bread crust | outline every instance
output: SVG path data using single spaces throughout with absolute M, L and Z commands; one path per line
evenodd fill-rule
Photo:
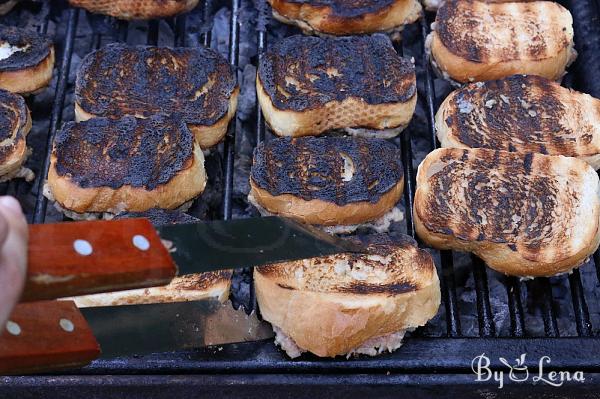
M 580 265 L 597 249 L 600 242 L 600 184 L 596 173 L 586 162 L 573 158 L 535 154 L 523 155 L 501 151 L 482 149 L 438 149 L 428 155 L 420 165 L 417 174 L 417 189 L 415 194 L 413 218 L 418 236 L 426 243 L 435 248 L 472 252 L 483 259 L 488 266 L 504 274 L 522 277 L 545 277 L 567 272 Z M 518 233 L 511 238 L 490 236 L 481 229 L 482 225 L 501 223 L 503 227 L 506 220 L 492 220 L 485 214 L 485 223 L 474 224 L 465 218 L 458 220 L 450 213 L 443 229 L 434 220 L 436 209 L 429 196 L 432 192 L 435 197 L 441 195 L 432 185 L 431 176 L 449 173 L 448 165 L 464 159 L 468 162 L 503 159 L 507 162 L 498 167 L 498 176 L 495 171 L 488 170 L 489 179 L 503 178 L 507 181 L 514 181 L 522 178 L 518 169 L 521 163 L 533 173 L 541 175 L 534 184 L 542 188 L 543 198 L 535 198 L 540 204 L 531 202 L 525 206 L 536 206 L 533 211 L 518 209 L 503 204 L 507 201 L 492 194 L 487 200 L 489 204 L 485 210 L 489 211 L 492 207 L 511 216 L 514 223 L 527 219 L 527 211 L 539 215 L 545 207 L 548 213 L 559 212 L 559 216 L 546 220 L 544 216 L 528 225 L 517 228 Z M 443 189 L 451 191 L 451 198 L 459 202 L 464 209 L 471 207 L 479 213 L 483 208 L 475 209 L 474 202 L 465 203 L 462 196 L 479 196 L 470 189 L 464 194 L 453 191 L 461 182 L 457 181 Z M 526 232 L 530 230 L 545 234 L 557 229 L 561 230 L 548 240 L 537 241 L 538 237 L 528 238 Z M 505 190 L 510 194 L 514 185 L 504 183 L 495 190 Z M 506 163 L 516 165 L 516 169 L 509 172 L 504 170 Z M 556 204 L 557 208 L 553 211 L 550 204 Z M 560 196 L 565 196 L 564 203 L 560 202 Z M 507 224 L 508 231 L 513 231 L 511 225 Z M 493 205 L 494 199 L 501 204 Z M 440 198 L 440 202 L 450 201 Z M 527 185 L 524 180 L 520 186 Z M 572 194 L 573 190 L 579 194 Z
M 91 12 L 103 14 L 126 20 L 137 19 L 148 19 L 163 18 L 172 16 L 192 10 L 198 4 L 199 0 L 68 0 L 72 6 L 84 8 Z
M 440 302 L 439 280 L 432 260 L 429 254 L 413 245 L 406 243 L 395 249 L 389 249 L 378 258 L 388 265 L 376 262 L 371 262 L 364 254 L 360 259 L 387 275 L 382 285 L 398 283 L 412 285 L 404 290 L 376 292 L 377 282 L 372 282 L 373 289 L 362 292 L 350 290 L 348 286 L 362 281 L 346 282 L 336 269 L 335 263 L 350 259 L 345 255 L 254 268 L 254 282 L 258 302 L 263 318 L 279 328 L 301 348 L 323 357 L 332 357 L 349 353 L 370 339 L 422 326 L 437 313 Z M 328 275 L 327 287 L 308 288 Z M 316 273 L 315 268 L 322 270 Z
M 600 101 L 586 94 L 562 87 L 558 83 L 538 76 L 528 75 L 514 75 L 501 80 L 470 84 L 451 93 L 441 105 L 435 117 L 436 132 L 442 147 L 455 148 L 484 148 L 524 153 L 535 152 L 550 155 L 560 155 L 576 157 L 587 162 L 595 169 L 600 169 Z
M 415 22 L 421 16 L 422 8 L 418 0 L 392 0 L 384 3 L 379 7 L 373 7 L 360 13 L 353 13 L 348 10 L 344 13 L 335 11 L 335 7 L 344 8 L 343 4 L 332 6 L 313 4 L 309 2 L 302 2 L 286 0 L 268 0 L 273 9 L 273 16 L 282 22 L 299 26 L 306 33 L 323 33 L 331 35 L 343 35 L 362 34 L 387 31 Z
M 18 70 L 10 71 L 0 71 L 0 89 L 6 90 L 24 95 L 35 94 L 45 88 L 51 82 L 55 60 L 55 55 L 54 46 L 51 46 L 48 56 L 42 60 L 39 64 Z
M 574 51 L 572 17 L 568 10 L 556 3 L 548 1 L 508 4 L 492 4 L 471 0 L 463 1 L 449 0 L 439 10 L 430 41 L 432 59 L 440 70 L 448 75 L 451 79 L 460 83 L 498 79 L 518 73 L 537 75 L 553 80 L 561 80 L 567 66 L 573 61 L 576 53 Z M 524 16 L 522 21 L 516 20 L 513 26 L 518 26 L 522 35 L 529 35 L 528 40 L 522 39 L 515 41 L 515 33 L 510 34 L 510 28 L 515 15 Z M 458 39 L 456 31 L 463 26 L 470 26 L 471 34 L 466 36 L 467 40 Z M 551 18 L 552 23 L 547 23 L 546 18 Z M 533 19 L 526 19 L 525 14 Z M 520 10 L 516 15 L 516 9 Z

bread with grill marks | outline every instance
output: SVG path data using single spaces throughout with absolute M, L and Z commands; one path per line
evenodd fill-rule
M 68 0 L 72 6 L 83 8 L 91 12 L 103 14 L 115 17 L 123 20 L 164 18 L 172 16 L 192 10 L 198 4 L 199 0 Z
M 393 351 L 401 345 L 404 332 L 424 325 L 437 313 L 440 303 L 440 286 L 435 266 L 429 253 L 418 248 L 415 241 L 406 236 L 391 237 L 377 234 L 365 237 L 369 250 L 368 254 L 343 254 L 263 266 L 254 269 L 254 282 L 258 304 L 263 318 L 272 324 L 276 333 L 276 341 L 290 357 L 296 357 L 306 350 L 322 357 L 357 354 L 377 355 L 385 351 Z
M 577 57 L 574 50 L 572 17 L 569 11 L 557 3 L 550 1 L 537 1 L 522 3 L 489 3 L 472 0 L 449 0 L 438 10 L 432 33 L 428 37 L 426 43 L 434 69 L 444 77 L 458 84 L 497 79 L 519 73 L 537 75 L 553 80 L 561 80 L 567 66 Z
M 174 209 L 182 206 L 196 197 L 204 190 L 206 183 L 203 153 L 183 121 L 175 121 L 159 114 L 145 119 L 138 119 L 129 115 L 118 120 L 98 118 L 79 123 L 67 123 L 55 138 L 51 156 L 47 194 L 59 207 L 61 211 L 74 218 L 83 218 L 104 213 L 115 214 L 125 211 L 140 212 L 155 208 Z
M 228 124 L 235 114 L 239 89 L 233 69 L 225 59 L 216 51 L 202 47 L 188 48 L 175 48 L 144 46 L 130 46 L 123 44 L 110 44 L 87 55 L 82 62 L 77 75 L 75 93 L 75 112 L 77 121 L 82 121 L 99 116 L 118 118 L 128 115 L 144 118 L 155 114 L 164 113 L 175 119 L 185 121 L 202 149 L 206 149 L 218 144 L 226 134 Z
M 389 32 L 399 30 L 405 25 L 415 22 L 421 16 L 422 8 L 418 0 L 371 0 L 367 1 L 345 0 L 268 0 L 272 7 L 274 17 L 282 22 L 296 25 L 309 34 L 343 35 L 364 34 L 378 32 Z
M 16 94 L 0 89 L 0 183 L 14 178 L 21 177 L 29 181 L 34 178 L 33 172 L 23 166 L 28 157 L 30 151 L 27 146 L 26 139 L 32 125 L 30 113 L 23 98 Z
M 492 268 L 508 275 L 527 277 L 551 276 L 567 272 L 580 265 L 597 249 L 600 242 L 600 184 L 597 173 L 589 164 L 576 158 L 529 153 L 523 154 L 483 149 L 454 149 L 443 148 L 430 153 L 419 166 L 417 177 L 417 188 L 414 201 L 414 220 L 417 233 L 424 242 L 436 248 L 474 252 Z
M 535 75 L 514 75 L 504 79 L 470 84 L 450 94 L 444 101 L 436 114 L 435 123 L 437 135 L 443 147 L 466 148 L 484 148 L 524 153 L 535 152 L 551 155 L 560 155 L 576 157 L 586 161 L 596 169 L 600 169 L 600 99 L 562 87 L 556 82 Z
M 427 11 L 434 11 L 438 9 L 445 1 L 446 0 L 422 0 L 423 5 Z M 526 2 L 539 1 L 537 0 L 481 0 L 490 3 L 498 3 L 519 2 Z
M 317 135 L 333 129 L 347 129 L 351 134 L 359 130 L 374 130 L 370 134 L 379 137 L 394 137 L 410 122 L 415 109 L 417 96 L 415 68 L 410 61 L 399 56 L 386 35 L 377 34 L 370 36 L 360 36 L 337 38 L 324 38 L 300 36 L 288 37 L 273 45 L 260 60 L 257 76 L 257 96 L 267 123 L 275 134 L 282 136 L 296 136 Z
M 255 150 L 251 172 L 249 201 L 267 213 L 288 217 L 305 223 L 328 227 L 332 230 L 354 230 L 362 224 L 375 222 L 388 214 L 392 219 L 395 207 L 403 194 L 404 178 L 399 148 L 385 140 L 344 137 L 303 137 L 294 139 L 282 138 L 259 144 Z M 378 229 L 387 230 L 390 220 L 385 219 Z

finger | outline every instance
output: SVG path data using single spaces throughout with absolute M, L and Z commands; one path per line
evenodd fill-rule
M 5 241 L 6 241 L 9 229 L 9 225 L 7 220 L 1 212 L 0 215 L 0 248 L 3 246 Z

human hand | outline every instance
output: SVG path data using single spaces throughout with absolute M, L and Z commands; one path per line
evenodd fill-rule
M 21 294 L 26 276 L 27 254 L 28 230 L 27 223 L 19 203 L 14 197 L 4 196 L 0 198 L 0 335 L 4 329 L 4 326 L 13 308 L 17 302 Z

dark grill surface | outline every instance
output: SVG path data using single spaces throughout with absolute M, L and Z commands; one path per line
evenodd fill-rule
M 500 275 L 488 269 L 481 260 L 467 254 L 432 250 L 441 280 L 442 302 L 439 314 L 427 326 L 412 333 L 398 352 L 374 358 L 362 357 L 350 360 L 341 358 L 322 360 L 308 354 L 292 362 L 269 341 L 114 360 L 99 360 L 84 369 L 60 375 L 0 378 L 0 397 L 48 397 L 52 396 L 129 397 L 133 395 L 177 397 L 190 394 L 251 396 L 255 394 L 282 396 L 313 396 L 318 389 L 329 397 L 374 395 L 388 397 L 409 393 L 418 397 L 444 397 L 452 389 L 463 397 L 568 397 L 576 392 L 580 398 L 599 398 L 600 377 L 600 253 L 569 275 L 525 281 Z M 17 194 L 34 224 L 62 219 L 41 193 L 48 167 L 50 144 L 58 129 L 73 118 L 73 88 L 76 69 L 87 52 L 112 42 L 174 46 L 209 46 L 225 55 L 238 73 L 241 90 L 237 119 L 232 122 L 225 140 L 206 160 L 210 188 L 193 205 L 189 214 L 204 219 L 228 219 L 258 214 L 245 202 L 252 151 L 257 143 L 274 138 L 265 125 L 254 95 L 254 77 L 259 58 L 270 43 L 299 31 L 271 20 L 267 0 L 205 0 L 189 14 L 159 21 L 123 22 L 69 8 L 61 1 L 21 4 L 1 21 L 7 24 L 24 26 L 54 35 L 57 49 L 57 68 L 50 89 L 28 101 L 35 123 L 28 141 L 35 151 L 28 164 L 39 177 L 33 185 L 17 180 L 0 186 L 0 194 Z M 401 150 L 406 185 L 403 206 L 412 210 L 416 167 L 427 153 L 437 147 L 433 124 L 436 109 L 451 88 L 435 77 L 425 61 L 423 45 L 434 15 L 427 15 L 427 19 L 407 27 L 395 50 L 416 62 L 419 102 L 412 123 L 394 142 Z M 600 98 L 600 25 L 597 0 L 562 1 L 574 14 L 578 59 L 562 83 Z M 503 368 L 498 358 L 514 359 L 527 352 L 525 364 L 537 372 L 540 357 L 547 355 L 553 360 L 545 369 L 585 371 L 586 383 L 567 382 L 561 389 L 542 384 L 506 382 L 503 391 L 497 391 L 497 381 L 476 382 L 471 370 L 471 360 L 484 352 L 490 357 L 492 367 Z M 256 307 L 249 269 L 235 274 L 232 291 L 233 303 L 250 311 Z M 405 212 L 405 221 L 393 229 L 416 236 L 411 212 Z

